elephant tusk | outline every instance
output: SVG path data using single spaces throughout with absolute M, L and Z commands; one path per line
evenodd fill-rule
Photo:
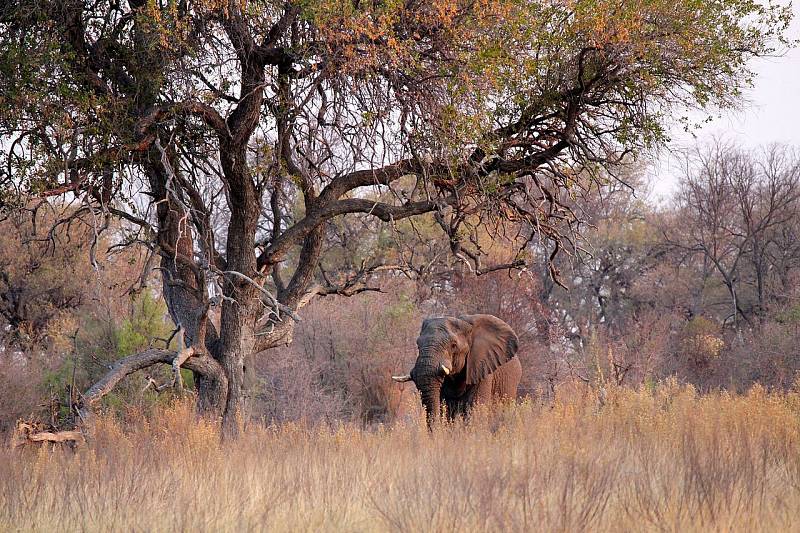
M 450 373 L 450 369 L 443 363 L 440 365 L 440 369 L 445 376 L 448 376 Z
M 404 375 L 398 376 L 392 376 L 392 380 L 393 380 L 400 383 L 409 381 L 412 379 L 409 373 Z

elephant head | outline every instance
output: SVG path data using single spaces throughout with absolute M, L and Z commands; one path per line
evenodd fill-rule
M 398 382 L 413 380 L 420 392 L 426 411 L 429 425 L 439 418 L 442 388 L 456 395 L 479 383 L 503 364 L 513 358 L 517 350 L 518 340 L 513 330 L 503 321 L 491 315 L 479 314 L 456 317 L 431 318 L 424 320 L 417 342 L 418 356 L 415 365 L 409 374 L 391 377 Z

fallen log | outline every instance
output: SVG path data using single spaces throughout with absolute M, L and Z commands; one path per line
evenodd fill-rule
M 28 444 L 37 443 L 69 444 L 75 446 L 85 443 L 85 439 L 81 431 L 76 430 L 56 431 L 58 432 L 46 431 L 41 431 L 33 424 L 27 422 L 19 421 L 13 434 L 11 445 L 14 448 Z

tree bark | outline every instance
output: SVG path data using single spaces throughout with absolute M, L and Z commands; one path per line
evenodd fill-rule
M 253 352 L 254 344 L 255 323 L 260 309 L 260 291 L 247 278 L 253 280 L 256 276 L 255 237 L 260 209 L 260 199 L 246 163 L 246 137 L 240 146 L 230 146 L 223 152 L 222 163 L 223 170 L 230 187 L 228 201 L 231 214 L 226 246 L 227 269 L 244 276 L 227 275 L 223 289 L 225 297 L 222 307 L 218 357 L 228 377 L 228 393 L 223 416 L 223 432 L 226 437 L 235 437 L 239 431 L 244 382 L 244 360 Z

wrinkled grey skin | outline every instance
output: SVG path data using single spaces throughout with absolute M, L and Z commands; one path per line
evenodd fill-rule
M 418 358 L 409 375 L 392 377 L 397 381 L 413 380 L 420 392 L 426 411 L 429 426 L 440 418 L 442 406 L 446 407 L 448 419 L 468 413 L 472 406 L 480 402 L 488 402 L 494 399 L 512 399 L 516 397 L 517 389 L 521 376 L 521 364 L 515 355 L 518 347 L 518 337 L 506 323 L 494 316 L 478 314 L 455 317 L 432 318 L 424 320 L 418 340 Z

